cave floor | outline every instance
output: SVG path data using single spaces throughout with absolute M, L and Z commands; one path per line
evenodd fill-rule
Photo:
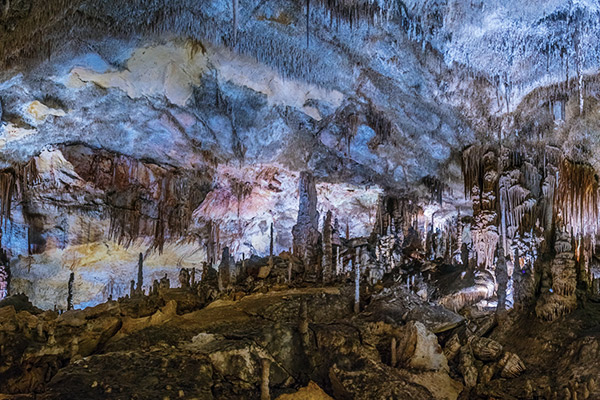
M 600 352 L 600 304 L 590 302 L 570 315 L 550 323 L 539 322 L 529 311 L 513 311 L 499 319 L 489 315 L 468 318 L 458 324 L 455 314 L 424 302 L 420 303 L 408 294 L 390 299 L 374 297 L 364 311 L 357 315 L 352 314 L 352 287 L 283 288 L 252 294 L 232 293 L 228 299 L 217 300 L 202 308 L 190 311 L 191 296 L 183 289 L 170 289 L 160 294 L 159 299 L 143 296 L 104 303 L 92 308 L 65 312 L 60 315 L 50 312 L 37 314 L 12 306 L 0 308 L 0 330 L 3 340 L 2 399 L 259 399 L 264 359 L 269 361 L 270 398 L 299 395 L 297 389 L 314 390 L 307 398 L 364 399 L 487 399 L 554 398 L 564 398 L 564 390 L 580 392 L 581 398 L 597 398 L 598 357 Z M 433 333 L 407 339 L 430 364 L 424 367 L 411 364 L 414 360 L 398 360 L 399 367 L 391 368 L 389 338 L 395 336 L 401 344 L 420 315 L 436 316 L 425 325 L 437 334 L 442 345 L 455 333 L 462 337 L 495 318 L 497 325 L 484 334 L 503 344 L 505 350 L 519 355 L 528 369 L 516 379 L 506 379 L 497 375 L 469 390 L 463 386 L 457 357 L 448 361 L 449 367 L 431 367 L 441 352 Z M 434 345 L 427 347 L 427 337 L 433 337 Z M 398 308 L 400 303 L 417 314 Z M 12 360 L 12 367 L 6 368 L 7 360 Z

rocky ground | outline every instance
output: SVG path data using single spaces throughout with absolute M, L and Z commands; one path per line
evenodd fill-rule
M 362 297 L 361 313 L 353 314 L 353 287 L 346 285 L 325 287 L 268 285 L 253 293 L 229 291 L 208 304 L 193 288 L 162 289 L 148 296 L 139 294 L 85 309 L 59 313 L 35 309 L 24 296 L 9 297 L 0 304 L 0 399 L 298 399 L 528 399 L 599 398 L 600 390 L 597 386 L 598 374 L 600 304 L 591 301 L 571 315 L 550 323 L 540 322 L 526 310 L 500 315 L 466 309 L 459 315 L 433 303 L 426 302 L 389 277 L 382 285 L 367 287 Z

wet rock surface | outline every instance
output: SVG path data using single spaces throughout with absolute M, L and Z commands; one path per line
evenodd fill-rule
M 387 318 L 384 313 L 368 311 L 381 300 L 376 299 L 358 315 L 353 314 L 353 292 L 350 287 L 281 288 L 246 295 L 237 300 L 231 295 L 221 295 L 213 302 L 180 308 L 178 304 L 190 304 L 189 298 L 199 296 L 188 289 L 161 289 L 157 294 L 137 295 L 85 309 L 59 313 L 15 307 L 15 303 L 28 304 L 23 297 L 7 299 L 0 308 L 0 324 L 2 365 L 0 369 L 0 391 L 6 399 L 33 398 L 50 399 L 129 399 L 133 398 L 260 399 L 264 379 L 262 371 L 267 362 L 270 396 L 283 399 L 326 398 L 343 399 L 410 398 L 420 399 L 551 398 L 553 392 L 576 391 L 585 399 L 598 395 L 596 384 L 598 340 L 592 333 L 597 327 L 600 310 L 594 303 L 549 326 L 539 321 L 530 328 L 526 315 L 514 313 L 495 323 L 498 317 L 492 315 L 475 317 L 468 315 L 456 322 L 457 316 L 436 335 L 427 326 L 428 317 L 422 322 L 406 313 L 398 320 Z M 420 302 L 419 309 L 441 321 L 453 313 Z M 415 305 L 408 295 L 396 298 L 406 306 Z M 512 339 L 521 334 L 519 342 Z
M 455 398 L 461 384 L 451 381 L 455 392 L 446 394 L 428 387 L 429 382 L 418 375 L 420 369 L 435 370 L 447 375 L 447 364 L 434 334 L 428 332 L 422 324 L 413 322 L 403 330 L 395 327 L 398 338 L 406 336 L 408 342 L 418 340 L 411 362 L 407 360 L 406 369 L 392 368 L 384 363 L 375 342 L 365 342 L 373 333 L 372 322 L 364 323 L 352 316 L 351 293 L 339 287 L 282 290 L 248 295 L 237 301 L 224 298 L 191 312 L 177 313 L 178 289 L 168 289 L 156 301 L 153 306 L 149 297 L 136 297 L 99 305 L 93 308 L 65 312 L 61 314 L 46 312 L 36 316 L 26 311 L 17 312 L 11 304 L 0 309 L 3 344 L 2 393 L 36 393 L 39 398 L 55 399 L 102 398 L 234 398 L 245 399 L 260 398 L 261 360 L 270 360 L 269 386 L 273 395 L 301 396 L 304 392 L 316 390 L 315 382 L 331 396 L 340 391 L 364 398 L 390 393 L 427 396 L 434 398 Z M 307 310 L 309 341 L 303 340 L 299 327 L 303 302 Z M 383 389 L 386 377 L 398 383 L 399 389 Z M 308 388 L 292 394 L 309 383 Z

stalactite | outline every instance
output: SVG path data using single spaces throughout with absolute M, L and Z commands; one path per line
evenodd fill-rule
M 13 196 L 15 192 L 15 188 L 16 182 L 14 170 L 11 169 L 0 172 L 0 226 L 5 226 L 6 221 L 10 220 L 11 216 L 11 207 Z
M 462 154 L 461 165 L 463 176 L 465 197 L 470 197 L 472 189 L 476 186 L 479 187 L 483 186 L 483 174 L 484 176 L 483 156 L 489 149 L 485 146 L 481 146 L 473 145 L 464 150 Z
M 350 113 L 347 118 L 347 122 L 348 124 L 345 135 L 346 143 L 346 156 L 350 157 L 351 153 L 350 151 L 351 147 L 351 141 L 356 135 L 359 123 L 359 119 L 357 113 Z
M 0 171 L 0 227 L 5 226 L 6 222 L 11 220 L 11 211 L 13 199 L 24 200 L 30 187 L 39 183 L 39 175 L 37 170 L 36 159 L 32 158 L 28 163 L 18 164 L 14 167 L 8 168 Z
M 366 112 L 366 120 L 369 127 L 371 127 L 376 134 L 376 136 L 369 145 L 375 147 L 382 144 L 386 144 L 390 138 L 394 136 L 394 125 L 390 119 L 380 110 L 376 109 L 374 105 L 370 104 Z
M 106 193 L 105 202 L 106 211 L 110 219 L 109 233 L 111 238 L 128 247 L 139 237 L 153 237 L 153 247 L 161 252 L 166 240 L 179 238 L 185 236 L 192 221 L 192 213 L 203 200 L 210 187 L 209 177 L 201 172 L 188 172 L 168 167 L 163 167 L 150 163 L 146 163 L 121 155 L 102 150 L 93 150 L 84 146 L 62 146 L 60 150 L 68 161 L 73 165 L 78 175 Z
M 209 220 L 207 224 L 208 238 L 206 243 L 207 251 L 207 261 L 212 264 L 216 264 L 219 257 L 219 235 L 220 227 L 218 223 L 214 221 Z
M 585 236 L 595 234 L 598 229 L 598 180 L 594 168 L 588 164 L 577 163 L 564 159 L 560 166 L 558 185 L 555 195 L 555 202 L 556 212 L 560 213 L 565 225 L 572 233 L 573 237 Z
M 262 31 L 254 30 L 241 30 L 239 34 L 237 50 L 241 53 L 252 57 L 262 63 L 269 65 L 279 72 L 285 78 L 294 78 L 299 79 L 325 87 L 330 87 L 335 84 L 335 80 L 329 66 L 325 63 L 323 59 L 316 49 L 311 48 L 307 49 L 298 49 L 297 42 L 282 36 L 275 37 Z
M 430 201 L 442 205 L 443 201 L 443 196 L 445 189 L 445 185 L 437 178 L 433 176 L 429 175 L 424 177 L 421 182 L 423 183 L 429 192 L 430 197 Z
M 232 42 L 233 47 L 235 47 L 237 43 L 238 21 L 239 4 L 239 0 L 232 0 L 232 8 L 233 14 L 232 19 L 233 27 L 232 25 L 233 35 L 233 44 Z
M 389 230 L 391 234 L 396 235 L 398 240 L 402 242 L 406 233 L 416 220 L 422 215 L 423 211 L 416 200 L 409 196 L 381 195 L 378 200 L 375 223 L 373 233 L 382 236 L 386 236 Z
M 477 265 L 486 270 L 493 270 L 493 261 L 499 236 L 498 232 L 497 207 L 496 197 L 498 177 L 498 163 L 496 153 L 487 147 L 471 146 L 463 154 L 462 168 L 465 185 L 465 195 L 470 195 L 472 199 L 474 220 L 472 229 L 473 249 L 477 257 Z
M 306 46 L 308 49 L 310 42 L 310 0 L 306 0 Z
M 529 190 L 520 185 L 521 177 L 521 172 L 518 168 L 504 172 L 500 177 L 498 186 L 499 196 L 499 207 L 502 218 L 505 240 L 511 241 L 517 232 L 522 233 L 533 225 L 534 221 L 534 213 L 537 202 Z M 528 223 L 524 223 L 526 219 Z M 504 250 L 508 250 L 506 246 Z
M 241 205 L 246 198 L 252 193 L 253 187 L 251 183 L 246 181 L 242 181 L 238 179 L 231 177 L 230 180 L 230 184 L 232 193 L 235 197 L 237 201 L 237 215 L 239 220 L 240 218 Z
M 335 21 L 338 25 L 343 21 L 348 23 L 351 28 L 359 25 L 360 23 L 365 22 L 371 25 L 375 24 L 378 20 L 378 16 L 386 15 L 385 19 L 379 17 L 380 23 L 389 19 L 398 6 L 396 0 L 377 1 L 375 0 L 317 0 L 316 4 L 326 9 L 330 16 L 330 20 Z

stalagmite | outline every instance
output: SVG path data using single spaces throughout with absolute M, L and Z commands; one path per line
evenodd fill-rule
M 190 276 L 189 272 L 187 268 L 181 268 L 179 273 L 179 277 L 180 287 L 183 288 L 188 289 L 191 287 L 190 282 Z
M 332 282 L 334 272 L 333 265 L 332 233 L 332 215 L 331 211 L 328 211 L 324 219 L 323 226 L 323 252 L 322 273 L 323 283 L 328 284 Z
M 304 300 L 300 303 L 299 316 L 299 320 L 298 331 L 299 331 L 303 346 L 305 352 L 307 352 L 309 348 L 310 344 L 309 327 L 308 316 L 308 305 L 306 300 Z
M 36 329 L 37 337 L 38 339 L 45 340 L 46 338 L 44 330 L 44 325 L 42 322 L 38 322 L 37 326 L 36 324 Z
M 397 341 L 395 337 L 392 337 L 391 342 L 391 351 L 390 349 L 391 359 L 390 366 L 392 367 L 396 367 L 397 363 Z
M 272 258 L 274 254 L 274 231 L 273 224 L 271 221 L 270 228 L 270 249 L 269 254 L 270 258 Z
M 143 254 L 139 252 L 138 267 L 137 278 L 136 293 L 141 295 L 143 291 Z
M 498 243 L 497 259 L 496 274 L 496 279 L 498 284 L 497 295 L 498 298 L 497 303 L 497 307 L 496 311 L 500 313 L 506 309 L 506 301 L 508 281 L 508 275 L 506 262 L 506 258 L 504 252 L 503 240 L 501 239 Z
M 74 273 L 72 272 L 71 271 L 68 283 L 68 287 L 67 306 L 67 310 L 72 310 L 73 308 L 73 302 L 72 304 L 73 298 L 73 291 L 74 277 Z
M 360 253 L 360 247 L 356 247 L 356 257 L 354 265 L 355 282 L 354 305 L 354 313 L 357 314 L 360 312 L 360 280 L 361 276 L 360 267 L 359 257 Z
M 74 337 L 71 343 L 70 356 L 71 358 L 75 358 L 79 353 L 79 341 L 78 337 Z
M 190 278 L 190 284 L 191 288 L 195 288 L 196 286 L 196 269 L 194 266 L 191 271 Z
M 223 250 L 221 261 L 218 268 L 218 274 L 220 285 L 220 290 L 225 290 L 229 288 L 231 283 L 230 280 L 231 273 L 230 270 L 230 260 L 229 247 L 225 247 Z
M 320 244 L 321 236 L 318 230 L 319 215 L 317 211 L 317 196 L 315 180 L 311 173 L 305 171 L 300 174 L 299 191 L 299 207 L 297 223 L 292 229 L 293 241 L 293 251 L 295 255 L 303 258 L 308 270 L 304 273 L 313 274 L 317 273 L 316 267 L 319 262 Z
M 8 267 L 9 266 L 0 265 L 0 300 L 4 299 L 5 297 L 9 295 L 10 271 Z
M 573 311 L 577 305 L 576 287 L 577 283 L 575 256 L 571 244 L 571 237 L 559 220 L 557 224 L 556 233 L 555 248 L 556 256 L 552 261 L 549 270 L 545 271 L 542 278 L 541 291 L 535 310 L 538 317 L 547 321 L 552 321 L 560 317 Z
M 269 270 L 272 270 L 274 263 L 273 254 L 274 256 L 274 240 L 273 227 L 273 223 L 271 223 L 270 226 L 270 247 L 269 258 L 268 262 Z
M 271 360 L 266 358 L 261 359 L 261 365 L 262 369 L 261 374 L 261 400 L 271 400 L 269 384 L 269 378 L 270 372 Z
M 48 330 L 48 335 L 47 344 L 48 346 L 52 346 L 56 345 L 55 330 L 56 329 L 52 326 L 50 326 Z

